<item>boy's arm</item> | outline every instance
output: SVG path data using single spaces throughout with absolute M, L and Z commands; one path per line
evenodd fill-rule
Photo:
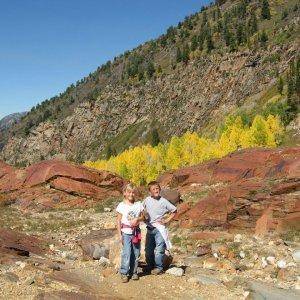
M 168 224 L 175 216 L 177 210 L 176 206 L 175 206 L 167 200 L 165 198 L 166 203 L 166 207 L 169 212 L 170 212 L 170 214 L 166 219 L 162 219 L 161 222 L 163 224 Z
M 121 222 L 122 214 L 118 213 L 117 213 L 117 230 L 120 241 L 123 243 L 121 228 Z

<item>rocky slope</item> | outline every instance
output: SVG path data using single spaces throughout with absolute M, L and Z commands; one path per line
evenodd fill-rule
M 197 36 L 205 28 L 203 12 L 186 19 L 175 31 L 173 39 L 167 34 L 154 41 L 145 44 L 105 65 L 58 97 L 43 102 L 41 106 L 34 108 L 20 124 L 14 127 L 9 140 L 0 154 L 1 158 L 10 164 L 24 166 L 44 159 L 57 158 L 80 162 L 97 158 L 108 145 L 112 145 L 118 152 L 131 145 L 145 142 L 154 126 L 158 128 L 161 139 L 166 139 L 173 135 L 182 133 L 187 130 L 196 130 L 208 135 L 212 134 L 225 115 L 240 109 L 256 109 L 276 95 L 275 86 L 278 74 L 284 76 L 290 61 L 297 56 L 299 45 L 297 34 L 299 27 L 298 6 L 291 0 L 284 4 L 271 2 L 272 19 L 259 21 L 259 30 L 268 30 L 268 42 L 264 47 L 258 43 L 260 32 L 249 37 L 249 41 L 231 52 L 222 39 L 217 20 L 214 20 L 216 5 L 207 9 L 208 22 L 212 28 L 215 47 L 210 53 L 196 50 L 190 53 L 189 62 L 176 62 L 176 48 L 187 44 L 191 46 L 193 35 Z M 142 56 L 147 62 L 151 58 L 155 66 L 155 76 L 140 79 L 128 76 L 128 66 Z M 240 2 L 228 2 L 219 7 L 222 15 L 221 24 L 226 18 L 226 14 L 232 15 L 233 28 L 237 17 L 234 9 Z M 247 5 L 247 21 L 252 10 L 260 20 L 260 4 L 256 1 L 250 1 Z M 287 19 L 281 16 L 284 7 L 288 12 Z M 164 37 L 168 41 L 162 46 Z

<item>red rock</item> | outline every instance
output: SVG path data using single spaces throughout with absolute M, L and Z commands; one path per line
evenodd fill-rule
M 8 229 L 0 228 L 0 256 L 6 255 L 17 256 L 28 256 L 32 253 L 39 255 L 45 254 L 47 251 L 46 242 L 39 238 L 10 230 Z
M 27 210 L 34 209 L 39 210 L 63 207 L 82 207 L 91 206 L 97 201 L 120 196 L 122 188 L 126 181 L 116 175 L 106 171 L 101 171 L 70 163 L 65 161 L 53 160 L 39 162 L 24 169 L 15 169 L 1 162 L 0 166 L 0 195 L 5 193 L 5 197 L 0 196 L 4 201 L 16 203 L 21 209 Z
M 203 246 L 199 246 L 197 249 L 195 254 L 198 256 L 202 256 L 208 254 L 209 254 L 211 253 L 211 249 L 210 245 L 205 245 Z
M 197 226 L 201 226 L 205 228 L 218 227 L 226 228 L 233 232 L 242 230 L 264 234 L 270 231 L 281 231 L 299 228 L 300 199 L 295 192 L 300 190 L 300 147 L 293 148 L 263 149 L 251 149 L 238 151 L 218 160 L 213 160 L 207 163 L 168 172 L 162 175 L 159 180 L 163 186 L 170 186 L 179 190 L 181 194 L 199 191 L 210 184 L 211 192 L 188 210 L 180 214 L 177 218 L 181 227 L 189 228 Z

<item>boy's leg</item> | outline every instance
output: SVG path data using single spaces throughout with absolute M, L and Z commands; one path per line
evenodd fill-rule
M 120 273 L 123 275 L 127 275 L 129 274 L 130 266 L 131 248 L 131 235 L 126 234 L 122 233 L 123 239 L 123 246 L 122 250 L 121 259 Z
M 146 262 L 149 268 L 153 268 L 155 265 L 154 253 L 155 245 L 155 241 L 154 234 L 152 234 L 152 231 L 148 230 L 147 230 L 145 248 L 145 254 Z
M 158 270 L 163 271 L 163 260 L 166 248 L 166 245 L 164 240 L 162 236 L 159 231 L 160 230 L 155 229 L 155 245 L 156 243 L 155 252 L 155 265 Z

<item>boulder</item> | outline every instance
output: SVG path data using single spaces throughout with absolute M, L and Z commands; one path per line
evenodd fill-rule
M 6 260 L 9 260 L 9 258 L 16 257 L 19 259 L 22 257 L 28 257 L 32 254 L 41 255 L 45 254 L 49 251 L 46 244 L 46 241 L 34 236 L 25 234 L 8 229 L 0 228 L 0 255 L 1 257 L 0 262 L 5 263 Z

